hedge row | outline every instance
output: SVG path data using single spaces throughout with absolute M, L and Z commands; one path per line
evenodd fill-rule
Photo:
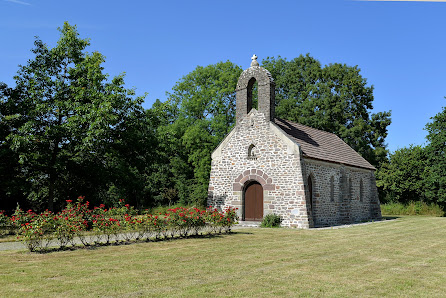
M 163 239 L 177 237 L 185 237 L 202 233 L 214 233 L 229 232 L 237 220 L 236 209 L 228 208 L 223 213 L 211 207 L 204 210 L 196 208 L 187 208 L 181 207 L 170 209 L 165 213 L 156 215 L 145 213 L 141 214 L 135 209 L 121 200 L 119 206 L 107 209 L 102 203 L 99 207 L 90 208 L 88 200 L 84 202 L 84 197 L 79 197 L 75 203 L 68 199 L 66 208 L 56 214 L 47 210 L 39 214 L 30 210 L 26 212 L 18 208 L 10 218 L 0 213 L 0 224 L 8 222 L 17 229 L 18 238 L 22 240 L 30 251 L 42 250 L 55 246 L 61 248 L 79 245 L 88 246 L 92 245 L 116 243 L 155 239 Z

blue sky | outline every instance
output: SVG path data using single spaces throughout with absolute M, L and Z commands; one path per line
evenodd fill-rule
M 248 1 L 244 0 L 198 1 L 90 1 L 0 0 L 0 80 L 13 87 L 13 77 L 22 63 L 33 57 L 30 51 L 33 47 L 34 36 L 38 36 L 50 46 L 54 46 L 59 37 L 57 27 L 61 27 L 64 21 L 77 25 L 82 38 L 91 38 L 90 52 L 98 51 L 106 56 L 105 71 L 113 76 L 126 71 L 126 87 L 136 87 L 138 94 L 149 93 L 144 106 L 148 109 L 157 98 L 165 100 L 165 95 L 179 79 L 200 65 L 203 66 L 229 60 L 247 69 L 251 63 L 250 57 L 255 53 L 260 61 L 267 56 L 280 56 L 290 59 L 308 53 L 323 64 L 340 63 L 360 66 L 362 74 L 375 89 L 374 112 L 392 110 L 392 122 L 387 140 L 388 148 L 392 151 L 412 144 L 421 145 L 425 143 L 425 124 L 446 105 L 446 1 L 366 1 L 332 0 Z

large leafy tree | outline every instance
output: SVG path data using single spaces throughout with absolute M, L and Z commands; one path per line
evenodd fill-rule
M 433 117 L 431 122 L 426 125 L 428 143 L 425 147 L 417 146 L 411 146 L 408 148 L 397 149 L 394 153 L 390 154 L 388 162 L 383 163 L 377 172 L 377 184 L 380 189 L 381 198 L 385 201 L 398 201 L 404 203 L 411 201 L 424 201 L 438 204 L 446 207 L 446 108 L 442 108 L 444 110 Z
M 446 207 L 446 107 L 444 107 L 442 111 L 432 118 L 432 121 L 425 126 L 428 133 L 427 137 L 428 143 L 426 147 L 427 165 L 425 173 L 425 193 L 428 200 L 438 203 Z
M 9 113 L 2 114 L 2 122 L 8 126 L 9 132 L 5 139 L 8 145 L 17 156 L 21 167 L 21 173 L 27 180 L 31 189 L 28 194 L 28 199 L 36 203 L 43 203 L 52 209 L 54 204 L 75 195 L 87 194 L 98 195 L 107 191 L 107 183 L 110 179 L 106 160 L 113 152 L 109 149 L 124 138 L 123 134 L 134 116 L 142 113 L 141 98 L 133 99 L 134 91 L 125 89 L 123 76 L 118 76 L 109 81 L 107 75 L 103 73 L 104 56 L 97 52 L 87 53 L 86 49 L 90 40 L 80 38 L 76 28 L 66 23 L 60 30 L 61 36 L 55 47 L 51 49 L 38 38 L 35 42 L 35 47 L 32 51 L 36 55 L 25 66 L 21 66 L 15 78 L 16 85 L 1 105 L 8 107 Z
M 412 146 L 412 145 L 407 148 L 398 149 L 394 153 L 390 154 L 389 162 L 383 163 L 376 173 L 377 185 L 380 190 L 381 198 L 381 202 L 396 201 L 403 203 L 407 203 L 411 201 L 416 201 L 425 200 L 424 181 L 424 174 L 427 163 L 425 149 L 420 146 Z
M 235 121 L 235 87 L 242 69 L 228 61 L 204 67 L 199 66 L 180 80 L 168 95 L 168 100 L 163 109 L 166 116 L 165 121 L 167 125 L 159 128 L 160 137 L 170 157 L 170 163 L 175 172 L 175 176 L 182 179 L 176 179 L 173 187 L 177 189 L 180 201 L 186 203 L 204 204 L 206 200 L 212 152 L 219 143 L 231 129 Z
M 276 82 L 276 116 L 285 119 L 337 134 L 341 138 L 349 145 L 375 166 L 386 160 L 387 151 L 385 141 L 387 134 L 387 126 L 391 123 L 390 112 L 379 112 L 372 115 L 373 103 L 373 86 L 367 86 L 367 80 L 361 76 L 359 67 L 336 63 L 322 67 L 320 62 L 307 54 L 306 56 L 300 56 L 290 61 L 280 57 L 276 58 L 268 58 L 262 61 L 263 66 L 271 72 Z
M 18 154 L 12 150 L 6 141 L 6 137 L 11 133 L 11 127 L 8 122 L 3 119 L 7 115 L 15 114 L 16 112 L 14 105 L 8 104 L 8 98 L 12 96 L 14 91 L 12 88 L 8 88 L 6 84 L 0 82 L 0 209 L 12 210 L 16 205 L 16 204 L 25 205 L 25 194 L 28 190 L 26 180 L 22 174 L 20 165 L 18 162 Z

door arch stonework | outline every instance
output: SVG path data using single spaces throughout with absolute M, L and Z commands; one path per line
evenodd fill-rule
M 236 178 L 233 184 L 233 191 L 242 191 L 247 181 L 256 181 L 262 186 L 263 190 L 268 190 L 268 191 L 276 189 L 275 184 L 272 183 L 272 178 L 271 178 L 265 173 L 261 170 L 253 169 L 249 169 L 251 170 L 246 170 Z

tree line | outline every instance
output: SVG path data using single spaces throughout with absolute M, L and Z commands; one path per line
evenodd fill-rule
M 111 78 L 103 71 L 104 56 L 97 52 L 88 53 L 89 40 L 80 37 L 76 27 L 65 23 L 60 30 L 60 38 L 55 47 L 50 48 L 37 37 L 32 51 L 35 56 L 17 71 L 14 88 L 0 82 L 0 209 L 12 209 L 18 204 L 38 210 L 46 209 L 59 210 L 67 199 L 85 196 L 94 204 L 101 202 L 113 205 L 123 198 L 139 209 L 160 205 L 178 204 L 204 206 L 206 201 L 212 152 L 235 125 L 235 88 L 242 68 L 229 61 L 198 67 L 180 79 L 167 94 L 167 101 L 156 100 L 149 110 L 142 107 L 145 97 L 137 97 L 134 90 L 125 88 L 124 75 Z M 268 57 L 262 61 L 262 66 L 270 71 L 276 82 L 276 116 L 337 134 L 348 144 L 378 169 L 378 179 L 383 198 L 389 198 L 398 193 L 381 183 L 394 173 L 390 168 L 393 164 L 394 154 L 389 156 L 385 141 L 391 120 L 391 111 L 373 113 L 373 89 L 362 76 L 359 67 L 336 63 L 322 66 L 318 60 L 307 54 L 290 60 L 280 57 Z M 438 196 L 444 184 L 438 184 L 436 168 L 430 168 L 432 197 Z M 432 125 L 431 145 L 439 129 Z M 439 159 L 445 155 L 432 149 L 437 154 Z M 438 160 L 428 159 L 438 165 Z
M 437 204 L 445 208 L 446 206 L 446 107 L 444 107 L 441 112 L 431 118 L 431 122 L 427 123 L 425 128 L 428 133 L 426 137 L 427 143 L 425 146 L 416 146 L 412 145 L 397 150 L 390 155 L 388 161 L 382 164 L 376 173 L 377 179 L 377 185 L 380 190 L 380 198 L 382 202 L 399 202 L 406 204 L 412 201 L 419 201 Z

